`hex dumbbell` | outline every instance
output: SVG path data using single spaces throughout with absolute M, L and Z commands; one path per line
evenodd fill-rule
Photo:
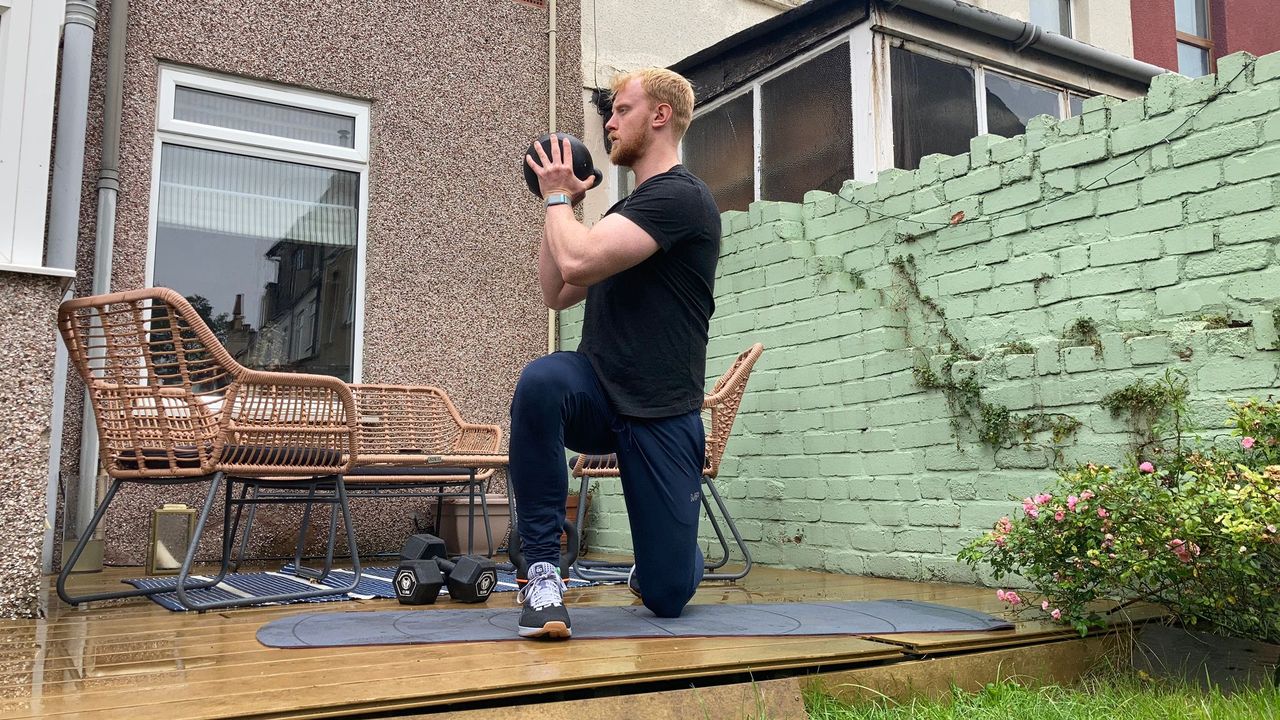
M 497 585 L 496 563 L 491 559 L 473 556 L 462 556 L 455 563 L 441 557 L 435 561 L 444 574 L 450 598 L 458 602 L 467 603 L 477 603 L 486 601 Z
M 398 601 L 402 604 L 410 605 L 433 604 L 445 582 L 443 574 L 435 558 L 406 560 L 401 562 L 393 578 L 393 586 Z

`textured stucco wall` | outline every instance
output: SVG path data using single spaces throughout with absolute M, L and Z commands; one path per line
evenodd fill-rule
M 156 1 L 131 4 L 125 75 L 120 192 L 112 289 L 138 288 L 144 283 L 159 61 L 173 63 L 371 101 L 371 121 L 363 380 L 371 382 L 427 383 L 446 388 L 467 420 L 506 423 L 511 390 L 523 364 L 546 351 L 546 312 L 537 289 L 535 259 L 542 210 L 526 191 L 517 166 L 524 148 L 548 126 L 547 10 L 511 0 L 454 0 L 446 3 L 283 0 L 271 3 Z M 96 200 L 91 188 L 98 170 L 109 2 L 101 2 L 94 71 L 77 293 L 89 292 Z M 126 491 L 106 521 L 108 562 L 141 562 L 149 510 L 182 494 L 134 489 Z M 558 113 L 561 128 L 581 133 L 579 2 L 559 2 Z M 358 502 L 357 521 L 366 550 L 396 548 L 410 529 L 409 514 L 427 502 Z M 67 470 L 75 470 L 80 432 L 67 428 Z M 263 548 L 282 549 L 288 544 L 284 533 L 258 532 Z M 79 390 L 71 388 L 67 417 L 79 418 Z M 182 500 L 199 503 L 200 493 L 186 493 Z
M 39 606 L 41 548 L 45 529 L 45 514 L 56 312 L 62 294 L 60 278 L 0 272 L 0 339 L 0 399 L 0 531 L 0 618 L 36 616 Z
M 974 422 L 958 421 L 943 392 L 922 386 L 917 371 L 926 365 L 940 376 L 949 360 L 954 380 L 975 379 L 983 402 L 1022 417 L 1061 413 L 1083 423 L 1063 444 L 1061 462 L 1117 463 L 1137 441 L 1126 417 L 1116 418 L 1099 404 L 1105 394 L 1176 370 L 1189 380 L 1193 418 L 1206 439 L 1223 432 L 1227 400 L 1272 396 L 1280 375 L 1280 267 L 1280 56 L 1279 52 L 1256 60 L 1242 54 L 1221 59 L 1218 75 L 1194 80 L 1170 73 L 1156 78 L 1147 97 L 1121 102 L 1102 96 L 1087 100 L 1082 115 L 1059 121 L 1034 119 L 1024 137 L 975 137 L 969 154 L 925 157 L 918 171 L 884 171 L 875 184 L 848 182 L 839 194 L 810 192 L 803 203 L 754 203 L 748 212 L 726 213 L 707 372 L 715 376 L 752 341 L 767 346 L 753 373 L 718 482 L 758 560 L 790 566 L 917 579 L 974 580 L 955 557 L 960 546 L 1017 508 L 1008 498 L 1037 493 L 1052 484 L 1054 457 L 1048 432 L 995 447 L 979 440 Z M 630 540 L 617 482 L 600 482 L 591 548 L 625 550 Z M 1096 345 L 1067 331 L 1084 317 L 1097 327 Z M 567 317 L 570 337 L 579 335 L 581 312 Z M 914 270 L 894 270 L 909 256 Z

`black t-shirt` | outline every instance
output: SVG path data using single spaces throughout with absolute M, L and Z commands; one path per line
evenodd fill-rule
M 680 164 L 665 172 L 649 178 L 605 214 L 618 213 L 637 224 L 657 242 L 659 250 L 637 265 L 594 284 L 588 288 L 582 339 L 577 350 L 589 358 L 616 413 L 647 418 L 671 417 L 702 407 L 709 319 L 714 311 L 714 277 L 720 249 L 721 228 L 719 212 L 708 187 Z

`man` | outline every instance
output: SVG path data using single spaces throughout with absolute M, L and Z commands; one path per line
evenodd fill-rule
M 653 68 L 632 72 L 614 79 L 613 113 L 605 127 L 612 142 L 611 161 L 634 170 L 637 188 L 589 229 L 575 219 L 572 207 L 594 183 L 574 176 L 569 142 L 555 136 L 549 156 L 536 144 L 540 163 L 526 160 L 537 174 L 547 210 L 539 257 L 539 279 L 546 306 L 559 311 L 587 299 L 582 339 L 577 352 L 557 352 L 533 361 L 523 369 L 512 403 L 510 475 L 517 502 L 522 549 L 529 566 L 527 583 L 517 597 L 523 605 L 518 632 L 525 637 L 569 638 L 572 630 L 557 569 L 567 487 L 564 447 L 591 454 L 617 453 L 636 559 L 628 584 L 650 610 L 662 617 L 678 617 L 702 578 L 704 559 L 696 542 L 705 441 L 700 417 L 709 321 L 714 309 L 713 288 L 721 232 L 719 213 L 708 187 L 679 164 L 677 146 L 691 120 L 694 94 L 688 81 L 669 70 Z

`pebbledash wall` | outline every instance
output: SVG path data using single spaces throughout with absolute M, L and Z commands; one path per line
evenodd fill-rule
M 1131 425 L 1098 405 L 1104 394 L 1175 369 L 1189 380 L 1194 418 L 1209 432 L 1222 427 L 1226 398 L 1266 397 L 1277 384 L 1280 267 L 1275 266 L 1280 230 L 1280 53 L 1257 59 L 1239 53 L 1220 60 L 1218 77 L 1158 76 L 1145 99 L 1090 99 L 1081 115 L 1061 122 L 1035 118 L 1023 137 L 976 137 L 967 156 L 927 156 L 918 171 L 885 170 L 875 184 L 846 183 L 838 195 L 813 191 L 802 204 L 757 202 L 746 212 L 726 213 L 707 375 L 718 376 L 736 353 L 758 340 L 767 348 L 752 377 L 718 482 L 758 560 L 769 564 L 915 579 L 976 580 L 955 558 L 960 546 L 1016 507 L 1013 501 L 1050 484 L 1055 463 L 1120 462 L 1133 448 Z M 1083 423 L 1054 456 L 1048 432 L 1036 434 L 1033 446 L 991 447 L 968 421 L 953 422 L 945 391 L 922 388 L 918 367 L 942 371 L 944 356 L 956 349 L 978 360 L 960 359 L 950 368 L 954 377 L 978 380 L 983 401 L 1022 417 L 1073 418 Z M 630 547 L 618 483 L 603 482 L 596 495 L 590 546 L 603 551 Z M 564 314 L 565 348 L 576 347 L 581 311 Z M 1080 339 L 1081 319 L 1090 319 L 1098 335 Z

